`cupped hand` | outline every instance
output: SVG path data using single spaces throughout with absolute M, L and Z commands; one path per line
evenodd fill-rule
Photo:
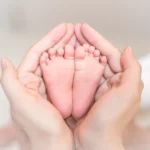
M 102 97 L 98 98 L 96 102 L 87 115 L 84 119 L 80 121 L 75 130 L 75 137 L 76 145 L 77 149 L 92 149 L 94 144 L 95 150 L 100 149 L 110 149 L 114 146 L 115 149 L 119 149 L 124 149 L 122 146 L 122 135 L 124 130 L 133 118 L 136 113 L 138 109 L 140 104 L 141 94 L 143 86 L 141 79 L 141 68 L 139 64 L 135 58 L 132 53 L 131 48 L 127 48 L 123 53 L 121 57 L 121 64 L 124 72 L 115 75 L 116 77 L 109 78 L 108 87 L 108 91 Z M 110 145 L 110 147 L 106 146 Z
M 23 95 L 26 97 L 30 97 L 31 99 L 36 99 L 34 101 L 38 98 L 40 99 L 40 103 L 44 103 L 43 105 L 45 106 L 45 102 L 47 105 L 46 109 L 52 107 L 52 109 L 48 110 L 55 114 L 54 116 L 56 116 L 57 112 L 47 101 L 47 97 L 45 85 L 43 81 L 41 70 L 39 66 L 39 60 L 42 53 L 52 47 L 55 47 L 56 49 L 65 45 L 69 42 L 71 43 L 73 38 L 74 28 L 72 24 L 68 24 L 64 23 L 55 28 L 29 50 L 26 55 L 22 62 L 19 66 L 17 73 L 18 78 L 17 78 L 21 83 L 24 88 L 30 90 L 31 93 L 27 93 L 27 96 Z M 12 125 L 10 125 L 5 128 L 3 128 L 0 132 L 1 133 L 0 138 L 2 138 L 2 143 L 0 144 L 7 144 L 8 141 L 14 140 L 14 138 L 21 139 L 18 135 L 16 137 L 16 132 L 14 132 Z M 5 134 L 11 129 L 12 132 L 8 133 L 10 134 Z M 53 119 L 54 123 L 60 116 L 54 121 Z M 47 116 L 48 118 L 51 116 Z M 41 101 L 45 100 L 44 101 L 44 102 Z M 46 107 L 42 108 L 45 109 L 45 108 Z
M 73 138 L 69 128 L 68 127 L 65 123 L 59 112 L 58 112 L 56 108 L 54 108 L 52 104 L 42 97 L 38 92 L 23 85 L 18 76 L 18 74 L 11 62 L 7 59 L 3 59 L 1 60 L 2 72 L 1 83 L 4 90 L 10 103 L 11 114 L 14 126 L 15 127 L 19 142 L 22 149 L 33 149 L 40 150 L 44 148 L 45 149 L 60 149 L 60 148 L 65 150 L 68 149 L 68 150 L 73 149 Z M 59 146 L 57 143 L 59 140 Z
M 108 61 L 108 64 L 106 70 L 104 74 L 104 78 L 106 79 L 112 76 L 116 73 L 121 72 L 122 70 L 120 62 L 120 55 L 121 55 L 120 51 L 107 40 L 101 35 L 93 28 L 89 25 L 86 23 L 82 24 L 76 24 L 75 27 L 75 34 L 77 38 L 78 42 L 78 45 L 89 44 L 95 47 L 100 51 L 101 55 L 106 56 Z
M 36 44 L 28 51 L 25 57 L 19 66 L 17 70 L 18 72 L 19 78 L 25 86 L 38 92 L 45 98 L 47 98 L 46 89 L 43 80 L 42 73 L 40 68 L 39 61 L 41 54 L 46 51 L 53 47 L 56 49 L 60 48 L 58 47 L 63 47 L 69 42 L 72 37 L 74 33 L 74 28 L 73 24 L 68 23 L 70 24 L 62 23 L 64 24 L 61 24 L 56 27 L 49 33 Z
M 58 30 L 58 26 L 54 31 L 50 33 L 38 43 L 29 50 L 25 58 L 21 64 L 18 69 L 18 76 L 21 81 L 25 87 L 31 90 L 33 90 L 40 94 L 43 98 L 47 99 L 47 96 L 45 86 L 42 78 L 42 74 L 39 65 L 39 58 L 43 52 L 54 46 L 57 50 L 58 47 L 62 47 L 68 43 L 74 46 L 75 47 L 77 47 L 86 43 L 87 43 L 94 46 L 98 49 L 100 50 L 101 54 L 107 56 L 107 57 L 109 64 L 106 69 L 103 80 L 101 80 L 100 87 L 96 95 L 96 99 L 98 99 L 111 88 L 109 87 L 105 88 L 105 86 L 110 80 L 110 78 L 113 82 L 113 80 L 118 81 L 119 75 L 114 75 L 116 74 L 120 72 L 121 72 L 120 57 L 120 53 L 118 49 L 116 48 L 106 40 L 87 24 L 80 25 L 80 24 L 75 25 L 75 35 L 73 35 L 74 31 L 74 28 L 72 24 L 63 24 L 63 27 L 61 24 L 59 27 L 60 30 Z M 79 124 L 83 121 L 78 121 L 78 125 Z M 74 124 L 74 122 L 72 125 L 73 129 Z M 59 43 L 56 46 L 55 43 Z

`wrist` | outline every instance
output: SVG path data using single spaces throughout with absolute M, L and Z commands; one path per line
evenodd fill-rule
M 95 139 L 95 142 L 91 142 L 90 140 L 90 144 L 87 140 L 87 144 L 85 141 L 86 144 L 85 145 L 83 144 L 79 144 L 75 143 L 77 144 L 76 147 L 77 150 L 84 150 L 82 149 L 89 150 L 125 150 L 124 146 L 123 146 L 122 142 L 112 141 L 114 140 L 108 141 L 110 140 L 106 141 L 102 140 L 102 138 L 99 142 L 99 139 Z
M 109 131 L 108 134 L 106 131 L 106 134 L 100 136 L 102 137 L 98 138 L 98 136 L 96 141 L 97 141 L 95 144 L 97 148 L 94 150 L 100 150 L 98 149 L 105 150 L 125 150 L 125 148 L 124 148 L 122 140 L 121 135 L 119 135 L 115 132 L 112 130 L 113 131 Z
M 66 133 L 63 137 L 50 137 L 52 136 L 46 137 L 48 136 L 44 137 L 39 137 L 33 138 L 30 140 L 31 142 L 30 141 L 31 145 L 30 143 L 31 147 L 30 150 L 56 150 L 58 149 L 59 150 L 59 149 L 64 150 L 72 150 L 74 149 L 74 145 L 73 138 L 71 133 L 66 134 L 68 133 Z
M 75 145 L 76 145 L 77 150 L 84 150 L 82 149 L 91 150 L 125 150 L 125 148 L 123 147 L 121 135 L 116 133 L 116 131 L 111 128 L 111 129 L 104 130 L 90 131 L 86 132 L 86 135 L 85 132 L 80 132 L 76 133 L 76 138 L 75 142 L 76 141 Z
M 97 147 L 99 148 L 94 150 L 125 150 L 124 146 L 122 144 L 112 143 L 108 142 L 110 143 L 104 143 L 101 147 Z M 105 145 L 104 146 L 104 144 L 105 144 Z
M 123 145 L 121 137 L 119 137 L 115 135 L 114 136 L 108 135 L 107 137 L 103 138 L 101 138 L 101 142 L 100 140 L 99 145 L 97 144 L 98 149 L 96 149 L 94 150 L 99 150 L 99 149 L 104 150 L 125 150 L 124 146 Z

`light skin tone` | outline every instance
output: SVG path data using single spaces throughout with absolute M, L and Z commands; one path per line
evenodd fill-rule
M 141 70 L 140 66 L 134 57 L 132 53 L 131 48 L 127 48 L 122 55 L 121 60 L 123 68 L 123 73 L 119 75 L 121 80 L 117 83 L 110 82 L 111 87 L 108 92 L 103 95 L 94 105 L 88 114 L 77 126 L 74 132 L 75 144 L 77 150 L 84 149 L 89 150 L 93 149 L 93 144 L 95 150 L 102 149 L 114 149 L 123 150 L 124 148 L 122 144 L 122 135 L 124 130 L 131 120 L 137 111 L 140 104 L 140 98 L 143 87 L 141 79 Z M 20 141 L 22 145 L 22 149 L 39 149 L 39 150 L 44 148 L 49 149 L 73 149 L 73 145 L 71 133 L 69 129 L 56 109 L 48 102 L 43 99 L 38 93 L 33 90 L 27 88 L 22 84 L 18 78 L 17 72 L 12 64 L 6 58 L 1 60 L 2 71 L 2 75 L 1 82 L 4 90 L 10 102 L 11 106 L 11 111 L 14 124 L 17 130 L 17 133 L 20 134 Z M 12 83 L 13 86 L 10 86 L 10 82 Z M 128 95 L 124 92 L 125 90 L 128 94 Z M 39 142 L 40 139 L 43 142 Z
M 120 72 L 120 59 L 119 59 L 121 54 L 119 50 L 104 38 L 96 31 L 90 26 L 87 24 L 82 24 L 84 25 L 78 24 L 76 24 L 75 29 L 75 33 L 78 38 L 78 41 L 80 41 L 80 45 L 87 43 L 89 44 L 93 44 L 96 48 L 100 50 L 101 53 L 110 56 L 108 57 L 107 57 L 109 64 L 110 65 L 106 66 L 106 69 L 104 73 L 104 77 L 105 78 L 101 79 L 100 86 L 95 96 L 95 100 L 96 100 L 109 90 L 108 82 L 109 82 L 110 78 L 112 82 L 116 82 L 118 81 L 118 77 L 115 74 L 118 72 Z M 143 147 L 145 150 L 149 150 L 150 146 L 149 141 L 150 135 L 149 131 L 142 128 L 137 127 L 134 123 L 133 120 L 132 122 L 126 130 L 124 136 L 124 144 L 126 147 L 126 149 L 133 150 L 133 149 L 138 150 L 143 150 Z M 114 60 L 113 62 L 110 61 L 115 59 L 116 60 L 116 64 Z M 116 65 L 115 66 L 115 67 L 112 66 Z M 108 53 L 111 52 L 113 53 Z
M 61 116 L 57 110 L 37 92 L 32 89 L 25 87 L 18 78 L 18 75 L 16 70 L 9 60 L 5 59 L 1 59 L 2 72 L 1 83 L 10 103 L 11 114 L 13 122 L 19 141 L 22 150 L 34 150 L 49 149 L 54 150 L 56 149 L 73 150 L 73 137 L 71 132 Z M 13 86 L 9 86 L 11 82 Z
M 84 23 L 83 25 L 79 24 L 76 24 L 75 27 L 75 34 L 80 44 L 80 45 L 87 44 L 93 45 L 93 46 L 99 50 L 101 54 L 107 57 L 108 61 L 108 65 L 104 74 L 104 76 L 106 79 L 110 77 L 115 73 L 121 72 L 122 70 L 120 62 L 120 56 L 121 54 L 119 50 L 103 37 L 95 30 L 90 26 L 88 24 Z
M 107 79 L 116 73 L 122 70 L 119 62 L 120 60 L 120 53 L 118 49 L 116 48 L 101 36 L 95 31 L 86 24 L 83 24 L 82 29 L 80 24 L 76 24 L 78 25 L 75 25 L 75 34 L 77 38 L 76 40 L 75 37 L 70 40 L 72 41 L 68 43 L 74 46 L 72 47 L 78 47 L 82 45 L 87 43 L 89 44 L 93 44 L 100 51 L 102 55 L 106 55 L 109 63 L 109 64 L 111 64 L 106 66 L 106 70 L 104 73 L 105 78 L 101 79 L 101 75 L 97 73 L 90 78 L 93 79 L 88 81 L 90 82 L 94 80 L 96 75 L 99 76 L 100 83 L 102 83 Z M 95 87 L 94 85 L 92 89 L 88 88 L 86 84 L 84 85 L 84 80 L 78 80 L 80 84 L 81 85 L 77 84 L 77 81 L 72 85 L 76 85 L 74 87 L 73 93 L 72 95 L 71 90 L 67 92 L 61 92 L 66 89 L 71 89 L 66 86 L 66 88 L 60 88 L 60 85 L 58 90 L 54 90 L 57 91 L 61 91 L 58 93 L 68 93 L 67 95 L 63 94 L 61 94 L 61 102 L 59 97 L 60 97 L 57 93 L 53 95 L 49 94 L 49 97 L 51 97 L 52 100 L 54 105 L 61 113 L 64 118 L 66 118 L 70 116 L 71 112 L 70 108 L 72 108 L 72 114 L 75 119 L 79 119 L 83 117 L 87 111 L 90 106 L 92 100 L 97 86 L 97 83 Z M 43 61 L 48 58 L 49 54 L 50 55 L 55 58 L 56 52 L 55 48 L 48 51 L 48 56 L 45 52 L 43 55 Z M 80 88 L 84 91 L 91 91 L 91 95 L 87 95 L 86 98 L 84 92 L 79 92 L 82 91 L 78 88 Z M 73 70 L 68 81 L 72 82 L 73 78 L 70 78 L 74 75 Z M 90 33 L 90 36 L 92 35 L 91 39 L 95 40 L 91 41 L 90 42 L 89 35 L 85 33 Z M 115 52 L 115 56 L 114 56 L 110 54 L 110 49 L 114 54 Z M 86 76 L 89 77 L 89 74 L 88 76 L 86 72 L 83 79 L 86 79 Z M 73 100 L 68 100 L 72 96 L 73 94 Z M 53 90 L 54 91 L 51 87 L 51 89 L 47 88 L 49 89 L 49 93 Z M 95 72 L 99 69 L 95 67 L 95 71 L 92 72 Z M 78 76 L 77 70 L 75 75 L 75 77 Z M 47 80 L 48 76 L 46 74 L 45 80 Z M 61 49 L 56 51 L 65 51 Z M 61 103 L 65 104 L 63 108 Z M 60 84 L 52 83 L 55 85 L 59 85 Z M 72 71 L 73 69 L 73 62 L 72 64 Z M 73 102 L 73 104 L 71 107 L 71 102 Z M 88 49 L 86 44 L 86 48 L 84 49 Z M 99 39 L 98 42 L 96 39 Z M 114 71 L 112 73 L 111 69 L 112 70 Z M 82 84 L 84 87 L 81 87 Z M 73 53 L 70 55 L 74 55 Z M 53 81 L 53 77 L 51 80 Z M 64 95 L 63 99 L 62 95 Z M 85 40 L 88 39 L 89 41 Z M 51 82 L 48 83 L 51 84 Z M 55 93 L 53 92 L 51 92 L 51 93 Z M 105 44 L 102 43 L 104 42 Z M 69 48 L 72 49 L 74 48 Z M 82 55 L 84 54 L 79 54 Z M 67 60 L 66 63 L 67 65 Z M 46 67 L 49 68 L 51 67 Z M 49 87 L 51 86 L 46 86 Z
M 123 140 L 124 145 L 127 150 L 149 150 L 150 148 L 150 131 L 146 129 L 139 127 L 135 124 L 132 122 L 125 131 L 124 133 Z
M 35 91 L 39 93 L 43 98 L 47 99 L 47 97 L 45 85 L 42 78 L 41 70 L 39 64 L 39 60 L 42 53 L 52 47 L 56 48 L 56 49 L 65 45 L 68 43 L 73 35 L 74 31 L 74 28 L 72 24 L 68 24 L 64 23 L 58 26 L 50 32 L 42 39 L 30 49 L 27 53 L 25 57 L 19 66 L 18 70 L 18 75 L 19 79 L 26 87 Z M 10 141 L 16 137 L 16 135 L 12 136 L 9 135 L 4 132 L 10 129 L 10 124 L 9 126 L 1 130 L 1 134 L 0 138 L 2 138 L 1 146 L 2 145 L 6 145 L 4 144 Z M 13 130 L 13 127 L 11 127 L 11 130 Z M 13 135 L 15 132 L 12 131 Z
M 26 69 L 20 69 L 21 71 L 20 72 L 23 72 L 21 73 L 22 74 L 22 78 L 23 78 L 23 76 L 26 76 L 27 74 L 30 74 L 29 76 L 31 75 L 32 76 L 30 72 L 26 71 Z M 30 86 L 31 88 L 33 88 L 33 89 L 37 89 L 35 88 L 36 87 L 36 84 L 34 85 L 33 84 L 30 84 L 30 85 L 33 85 L 33 86 Z M 106 45 L 103 46 L 104 48 L 106 47 L 107 48 L 112 44 L 109 44 L 109 46 L 107 45 L 108 43 Z M 80 43 L 79 42 L 76 44 L 76 47 L 80 46 Z M 23 61 L 26 62 L 26 63 L 23 64 L 26 64 L 26 65 L 21 65 L 21 66 L 26 66 L 27 67 L 27 61 Z M 39 73 L 38 75 L 41 74 L 37 70 L 36 75 L 37 75 L 37 73 Z M 111 50 L 114 50 L 113 52 L 115 52 L 115 48 Z M 116 53 L 117 54 L 115 57 L 115 59 L 118 54 L 118 52 Z M 28 57 L 28 59 L 25 59 L 25 60 L 29 60 L 30 58 Z M 46 40 L 43 41 L 46 43 Z M 21 68 L 24 68 L 24 67 L 21 67 Z M 97 43 L 96 41 L 95 43 Z M 101 45 L 99 47 L 101 47 Z M 109 58 L 111 58 L 110 56 Z M 46 47 L 46 45 L 45 46 Z M 33 48 L 32 49 L 33 50 Z M 32 67 L 34 67 L 32 66 Z M 86 29 L 86 28 L 85 28 Z M 96 37 L 96 36 L 95 37 Z M 61 42 L 60 42 L 61 43 Z M 99 42 L 98 42 L 99 43 Z M 103 43 L 103 42 L 102 42 Z M 106 45 L 107 45 L 107 46 Z M 46 49 L 47 49 L 47 48 Z M 102 50 L 103 51 L 103 50 Z M 29 56 L 29 55 L 28 56 Z M 30 55 L 31 56 L 31 55 Z M 33 61 L 33 60 L 32 60 Z M 31 61 L 30 61 L 31 62 Z M 115 63 L 114 63 L 115 64 Z M 113 65 L 112 65 L 113 66 Z M 119 68 L 119 67 L 118 68 Z M 117 72 L 117 71 L 116 71 Z M 109 73 L 110 74 L 110 73 Z M 31 80 L 32 80 L 32 79 Z M 28 84 L 29 85 L 29 84 Z M 44 95 L 44 94 L 43 95 Z
M 41 119 L 45 116 L 49 117 L 46 119 L 45 117 L 46 122 L 48 120 L 55 122 L 50 116 L 54 116 L 52 117 L 59 115 L 60 119 L 59 120 L 57 116 L 56 118 L 58 126 L 60 123 L 60 127 L 62 127 L 60 122 L 63 121 L 64 128 L 61 129 L 64 133 L 66 133 L 71 141 L 69 142 L 70 146 L 66 147 L 68 146 L 67 145 L 63 143 L 59 146 L 64 145 L 65 146 L 64 149 L 68 148 L 69 149 L 73 149 L 70 147 L 74 144 L 72 144 L 73 140 L 71 140 L 72 134 L 71 136 L 70 131 L 67 126 L 64 122 L 61 117 L 56 109 L 54 109 L 52 105 L 46 101 L 45 97 L 47 97 L 44 85 L 41 78 L 40 73 L 41 72 L 39 67 L 38 66 L 39 62 L 39 58 L 42 52 L 51 47 L 54 47 L 56 43 L 58 43 L 56 47 L 58 47 L 64 43 L 66 43 L 71 39 L 73 32 L 73 25 L 71 24 L 62 24 L 57 27 L 29 50 L 26 56 L 19 67 L 17 72 L 17 76 L 20 82 L 21 82 L 28 93 L 28 97 L 24 97 L 25 99 L 22 101 L 26 102 L 26 98 L 29 99 L 29 97 L 32 97 L 33 101 L 31 105 L 29 101 L 29 108 L 33 106 L 33 103 L 35 104 L 38 98 L 39 99 L 38 103 L 42 103 L 41 104 L 41 108 L 36 109 L 44 109 L 45 111 L 45 115 L 43 110 L 37 112 L 33 112 L 36 114 L 39 112 L 43 112 L 43 116 L 41 116 Z M 31 147 L 31 145 L 37 145 L 35 144 L 31 144 L 38 141 L 39 139 L 31 141 L 34 138 L 28 139 L 28 133 L 30 129 L 32 135 L 32 129 L 31 129 L 33 126 L 27 131 L 22 132 L 22 130 L 18 130 L 18 124 L 20 124 L 19 120 L 18 122 L 16 121 L 18 123 L 14 124 L 15 128 L 17 128 L 17 137 L 20 141 L 21 147 L 26 147 L 27 149 L 26 142 L 29 143 L 28 147 Z M 54 131 L 54 135 L 56 130 L 57 129 L 57 133 L 59 133 L 59 128 L 56 128 L 53 123 L 53 125 L 54 129 L 50 130 L 43 126 L 44 124 L 45 126 L 44 121 L 41 125 L 35 117 L 35 121 L 33 118 L 34 123 L 45 129 L 45 132 L 41 132 L 38 134 L 45 133 L 42 135 L 34 135 L 34 133 L 38 133 L 33 131 L 33 135 L 32 136 L 36 137 L 36 138 L 42 136 L 46 138 L 50 136 L 48 135 L 47 137 L 47 133 L 46 130 Z M 51 136 L 53 137 L 55 142 L 59 140 L 64 142 L 64 139 L 58 138 L 57 134 L 56 133 L 56 136 Z M 26 110 L 23 110 L 22 114 L 26 114 L 27 109 L 26 107 Z M 56 149 L 58 148 L 54 146 L 58 144 L 54 144 L 52 149 Z M 15 114 L 18 114 L 16 113 L 12 113 L 14 119 Z M 50 114 L 52 115 L 47 115 L 48 111 L 48 109 Z M 23 120 L 27 120 L 30 118 L 26 118 L 27 116 Z M 49 143 L 50 141 L 49 137 L 47 142 Z M 40 105 L 38 106 L 34 105 L 36 106 L 34 107 L 39 107 Z M 37 144 L 38 148 L 40 145 Z M 33 108 L 31 109 L 35 109 L 37 108 Z M 30 116 L 29 113 L 28 116 Z M 60 36 L 55 36 L 58 35 Z M 65 142 L 67 141 L 66 139 Z
M 40 59 L 40 64 L 47 89 L 50 100 L 53 104 L 59 111 L 63 117 L 64 119 L 68 118 L 71 114 L 72 112 L 72 116 L 76 118 L 80 118 L 85 115 L 86 110 L 88 109 L 91 104 L 91 101 L 94 97 L 97 87 L 102 76 L 107 62 L 106 57 L 104 56 L 100 58 L 100 52 L 93 47 L 88 45 L 81 46 L 75 49 L 72 45 L 66 45 L 65 48 L 61 48 L 57 50 L 51 49 L 47 52 L 43 53 Z
M 123 68 L 123 73 L 118 75 L 120 76 L 120 82 L 114 82 L 111 80 L 109 80 L 110 87 L 109 91 L 99 98 L 83 121 L 79 124 L 75 130 L 76 136 L 77 141 L 82 148 L 87 149 L 92 149 L 93 145 L 95 145 L 95 149 L 99 149 L 102 145 L 103 148 L 108 141 L 112 141 L 114 142 L 109 144 L 121 145 L 120 146 L 120 150 L 125 148 L 121 148 L 122 142 L 122 135 L 127 126 L 130 122 L 134 116 L 138 109 L 140 104 L 140 99 L 141 93 L 143 86 L 141 80 L 141 70 L 140 66 L 134 57 L 132 53 L 130 48 L 127 48 L 122 55 L 121 60 Z M 90 141 L 92 141 L 91 139 L 88 141 L 88 137 L 92 137 L 91 136 L 96 138 L 93 138 L 93 142 Z M 127 97 L 126 93 L 123 91 L 127 91 L 128 95 Z M 88 144 L 89 145 L 86 144 L 91 142 L 91 146 Z M 135 71 L 137 74 L 137 76 L 134 75 Z M 83 143 L 85 142 L 88 142 L 84 145 Z M 105 137 L 104 139 L 101 137 Z M 133 76 L 130 75 L 133 74 Z M 99 142 L 102 141 L 102 143 Z M 95 140 L 98 139 L 100 140 Z

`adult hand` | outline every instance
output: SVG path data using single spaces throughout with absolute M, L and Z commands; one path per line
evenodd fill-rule
M 10 106 L 12 118 L 17 133 L 19 137 L 20 145 L 21 143 L 21 148 L 27 150 L 31 149 L 36 150 L 49 149 L 62 149 L 66 150 L 66 149 L 70 150 L 73 149 L 73 138 L 70 130 L 57 110 L 45 99 L 36 91 L 32 89 L 25 87 L 19 79 L 18 74 L 14 67 L 9 60 L 5 59 L 2 59 L 1 62 L 2 70 L 2 74 L 1 83 L 4 90 L 10 103 Z M 57 144 L 58 142 L 59 140 L 59 144 Z
M 45 85 L 44 84 L 41 71 L 39 64 L 39 60 L 42 53 L 48 50 L 53 47 L 57 49 L 60 47 L 64 47 L 70 40 L 72 37 L 74 33 L 74 28 L 73 24 L 65 24 L 65 23 L 56 27 L 42 39 L 30 49 L 27 53 L 25 57 L 21 63 L 18 68 L 18 72 L 19 78 L 25 86 L 39 92 L 44 98 L 47 98 Z
M 55 28 L 50 32 L 41 40 L 30 49 L 27 53 L 25 57 L 20 65 L 18 69 L 18 74 L 17 72 L 20 81 L 22 82 L 25 87 L 34 91 L 41 95 L 43 98 L 47 99 L 46 90 L 42 77 L 41 68 L 40 70 L 39 63 L 39 59 L 42 53 L 52 47 L 55 47 L 56 49 L 65 45 L 69 42 L 72 43 L 74 42 L 73 33 L 74 35 L 74 27 L 72 24 L 68 24 L 64 23 Z M 10 125 L 8 125 L 8 126 L 0 130 L 1 136 L 0 134 L 0 138 L 4 139 L 6 140 L 0 140 L 2 143 L 0 144 L 7 144 L 7 142 L 11 141 L 11 139 L 17 138 L 14 131 L 13 132 L 13 127 Z M 11 130 L 11 131 L 8 135 L 7 132 L 10 128 Z M 73 39 L 73 40 L 69 40 L 72 39 Z
M 136 60 L 132 53 L 131 48 L 127 48 L 123 53 L 121 57 L 121 64 L 123 69 L 123 73 L 117 74 L 108 80 L 108 92 L 99 98 L 98 98 L 96 102 L 88 114 L 77 126 L 75 130 L 75 134 L 76 148 L 79 149 L 84 149 L 88 150 L 93 149 L 94 144 L 94 150 L 101 149 L 124 149 L 122 145 L 122 135 L 124 130 L 133 118 L 139 108 L 142 89 L 143 89 L 143 85 L 141 79 L 141 68 L 139 64 Z
M 101 55 L 106 56 L 108 61 L 108 66 L 107 64 L 106 70 L 104 74 L 104 79 L 102 80 L 107 79 L 106 80 L 111 77 L 116 73 L 121 72 L 122 70 L 120 63 L 120 56 L 121 54 L 119 50 L 115 47 L 101 35 L 94 29 L 90 26 L 88 24 L 84 23 L 85 24 L 76 24 L 75 27 L 75 34 L 79 43 L 78 45 L 89 44 L 95 47 L 99 50 L 100 50 L 101 54 Z M 104 81 L 100 81 L 102 82 Z

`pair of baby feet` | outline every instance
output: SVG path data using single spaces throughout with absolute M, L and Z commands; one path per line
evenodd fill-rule
M 79 119 L 85 115 L 91 104 L 94 99 L 94 96 L 101 78 L 104 72 L 107 61 L 106 57 L 100 55 L 100 51 L 95 49 L 93 46 L 85 45 L 81 46 L 76 49 L 70 45 L 66 45 L 64 49 L 60 48 L 56 50 L 52 48 L 47 51 L 43 53 L 40 59 L 40 64 L 43 76 L 47 90 L 47 92 L 50 102 L 54 105 L 64 118 L 68 118 L 71 114 L 75 119 Z

